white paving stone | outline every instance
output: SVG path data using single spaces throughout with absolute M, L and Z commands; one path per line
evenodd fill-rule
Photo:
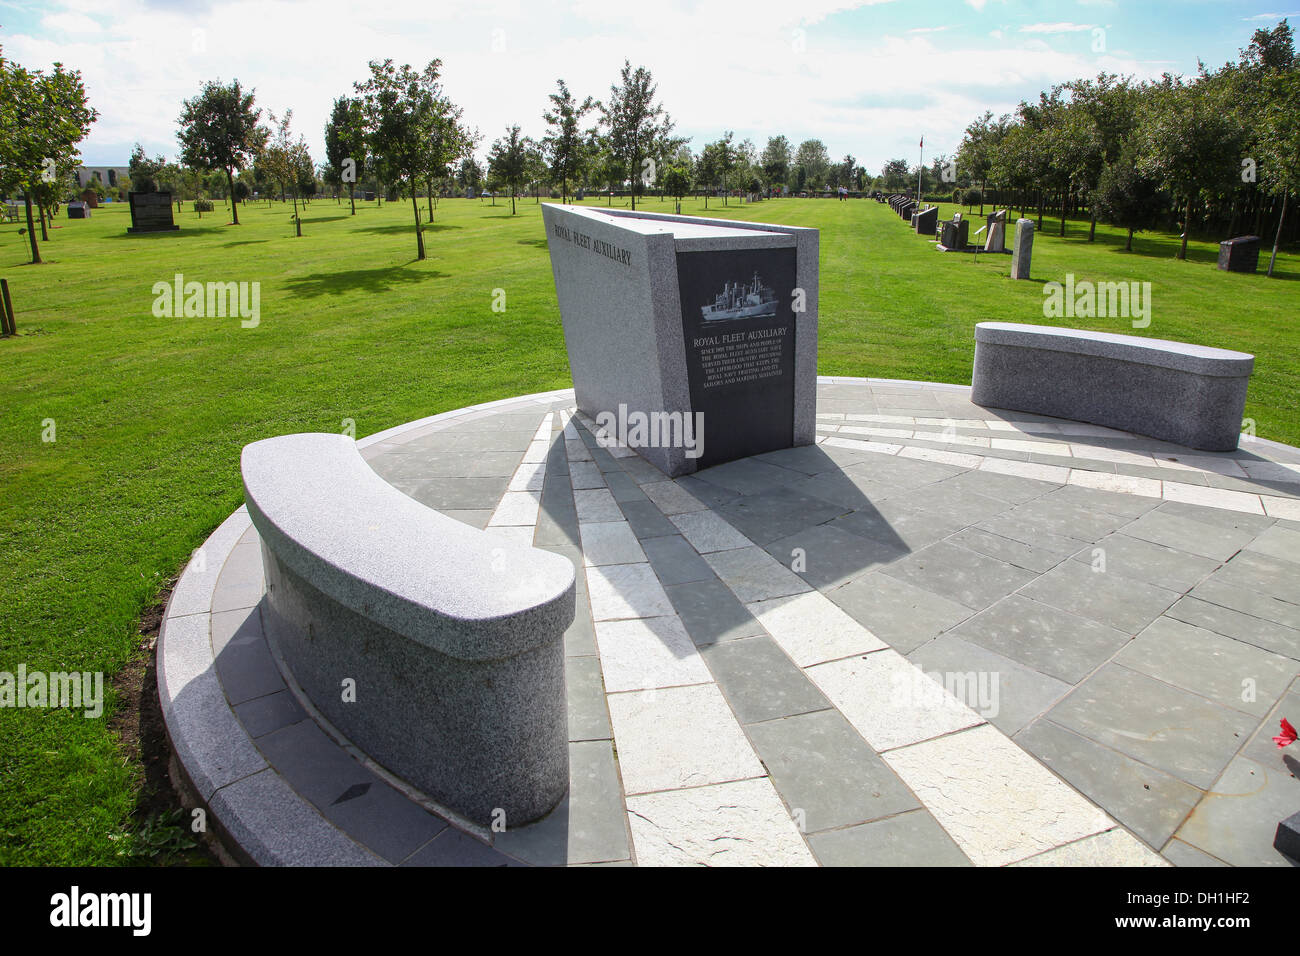
M 1151 467 L 1155 465 L 1155 459 L 1149 454 L 1133 452 L 1096 445 L 1079 443 L 1071 446 L 1075 457 L 1121 464 L 1127 464 Z
M 490 526 L 485 529 L 488 534 L 506 541 L 522 545 L 532 545 L 535 532 L 534 525 L 524 525 L 522 526 Z
M 890 438 L 913 438 L 913 431 L 909 429 L 886 428 L 873 426 L 857 425 L 843 425 L 838 430 L 840 434 L 848 434 Z
M 606 487 L 601 489 L 575 490 L 574 497 L 577 516 L 580 522 L 598 522 L 622 520 L 624 516 L 612 494 Z
M 757 547 L 750 547 L 704 554 L 705 559 L 719 576 L 744 604 L 813 590 L 808 584 L 765 551 Z
M 595 622 L 595 629 L 606 690 L 609 693 L 712 682 L 711 674 L 678 616 L 645 619 Z
M 747 604 L 748 609 L 800 668 L 848 656 L 880 650 L 888 646 L 817 590 L 806 593 Z
M 1265 514 L 1259 495 L 1176 482 L 1167 481 L 1163 483 L 1164 498 L 1167 500 L 1207 506 L 1247 513 Z
M 862 440 L 831 437 L 824 440 L 824 444 L 849 449 L 891 455 L 897 455 L 903 446 L 899 444 L 875 442 Z
M 1106 491 L 1147 497 L 1162 498 L 1162 481 L 1154 479 L 1075 469 L 1069 471 L 1069 484 Z
M 1157 466 L 1164 468 L 1180 465 L 1192 470 L 1208 472 L 1231 477 L 1248 478 L 1247 472 L 1234 459 L 1200 455 L 1183 455 L 1179 454 L 1176 462 L 1156 455 L 1155 462 Z
M 1088 837 L 1022 861 L 1012 865 L 1019 867 L 1166 867 L 1171 864 L 1123 828 L 1117 828 Z
M 1112 828 L 1114 822 L 989 724 L 975 728 L 886 753 L 884 759 L 906 783 L 971 860 L 978 865 L 998 867 Z
M 683 788 L 765 776 L 763 768 L 717 686 L 709 683 L 663 689 L 609 694 L 607 698 L 625 792 L 629 794 Z
M 714 511 L 700 511 L 673 515 L 669 518 L 686 539 L 698 552 L 705 553 L 742 548 L 752 546 L 752 542 Z
M 551 445 L 549 441 L 541 440 L 534 440 L 528 447 L 522 459 L 524 463 L 545 463 L 547 459 Z
M 983 719 L 891 648 L 810 667 L 806 673 L 876 751 L 885 751 L 949 733 L 981 723 Z
M 707 510 L 707 506 L 673 481 L 667 480 L 646 483 L 639 487 L 659 509 L 664 514 L 669 516 L 677 514 Z
M 979 470 L 1060 484 L 1067 483 L 1071 469 L 1058 466 L 991 457 L 983 459 Z
M 946 451 L 921 447 L 904 447 L 899 453 L 899 457 L 930 461 L 972 469 L 978 468 L 983 460 L 981 456 Z
M 507 491 L 493 513 L 488 523 L 488 527 L 511 526 L 536 526 L 540 505 L 541 493 L 534 491 Z
M 589 597 L 594 621 L 670 616 L 676 613 L 649 563 L 613 565 L 587 568 Z
M 765 778 L 628 797 L 627 801 L 629 822 L 639 866 L 816 866 L 815 860 L 770 781 Z
M 1269 516 L 1284 519 L 1300 521 L 1300 500 L 1295 499 L 1261 495 L 1260 499 Z
M 527 491 L 538 492 L 542 491 L 545 475 L 545 464 L 541 462 L 523 462 L 512 477 L 507 490 L 514 492 L 523 492 Z
M 991 448 L 1002 450 L 1012 450 L 1033 453 L 1046 454 L 1071 457 L 1071 445 L 1046 441 L 1040 441 L 994 438 L 991 441 Z
M 585 566 L 633 564 L 648 561 L 629 523 L 625 521 L 607 522 L 580 522 L 581 544 Z

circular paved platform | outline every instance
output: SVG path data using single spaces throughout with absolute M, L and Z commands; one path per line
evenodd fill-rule
M 711 468 L 673 482 L 630 450 L 602 447 L 564 390 L 463 409 L 382 432 L 358 442 L 375 471 L 411 497 L 474 526 L 568 556 L 578 568 L 578 615 L 566 636 L 571 794 L 547 819 L 498 834 L 458 823 L 364 758 L 303 703 L 262 633 L 258 607 L 263 589 L 259 542 L 242 508 L 200 547 L 172 594 L 159 642 L 159 687 L 167 724 L 183 772 L 240 858 L 261 864 L 442 865 L 678 864 L 787 865 L 1286 865 L 1271 844 L 1278 821 L 1300 808 L 1299 763 L 1271 743 L 1280 717 L 1300 718 L 1300 450 L 1257 439 L 1228 454 L 1208 454 L 1095 426 L 976 407 L 963 386 L 825 377 L 818 382 L 818 443 Z

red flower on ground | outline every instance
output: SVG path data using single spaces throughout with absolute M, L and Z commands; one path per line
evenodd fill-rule
M 1297 740 L 1297 730 L 1284 718 L 1280 721 L 1282 733 L 1272 738 L 1279 748 L 1283 748 Z

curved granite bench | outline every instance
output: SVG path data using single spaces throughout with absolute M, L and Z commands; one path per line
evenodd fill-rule
M 992 322 L 977 324 L 971 400 L 977 405 L 1043 414 L 1116 428 L 1204 450 L 1225 451 L 1237 448 L 1248 383 L 1255 357 L 1244 353 L 1158 339 L 1035 325 Z
M 375 761 L 446 808 L 478 824 L 491 824 L 502 810 L 510 827 L 549 813 L 568 790 L 568 760 L 563 634 L 575 615 L 574 567 L 566 558 L 492 536 L 425 507 L 382 480 L 362 459 L 353 440 L 339 434 L 295 434 L 256 442 L 244 447 L 241 466 L 248 510 L 261 539 L 267 589 L 263 609 L 265 631 L 305 696 L 340 732 Z

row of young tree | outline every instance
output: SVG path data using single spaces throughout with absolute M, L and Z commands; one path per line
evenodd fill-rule
M 1045 212 L 1059 216 L 1062 236 L 1067 216 L 1086 211 L 1091 221 L 1089 240 L 1093 239 L 1098 220 L 1128 230 L 1128 250 L 1135 232 L 1171 227 L 1182 233 L 1179 259 L 1185 259 L 1191 230 L 1231 237 L 1248 230 L 1260 235 L 1272 226 L 1275 259 L 1286 226 L 1287 206 L 1300 188 L 1300 67 L 1289 22 L 1282 20 L 1274 29 L 1258 29 L 1237 60 L 1213 71 L 1200 64 L 1197 76 L 1187 79 L 1167 74 L 1153 83 L 1107 74 L 1060 84 L 998 119 L 988 112 L 969 125 L 955 158 L 958 185 L 972 184 L 983 198 L 1037 211 L 1040 229 Z

